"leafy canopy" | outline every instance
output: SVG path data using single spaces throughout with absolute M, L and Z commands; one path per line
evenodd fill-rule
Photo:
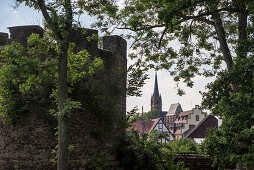
M 136 63 L 131 67 L 139 69 L 143 73 L 148 69 L 152 68 L 169 70 L 170 74 L 176 82 L 183 80 L 188 86 L 192 87 L 193 83 L 192 78 L 196 76 L 202 76 L 207 77 L 216 75 L 220 71 L 225 68 L 225 62 L 229 71 L 232 68 L 233 60 L 236 56 L 237 49 L 241 48 L 239 42 L 253 42 L 253 33 L 249 32 L 253 29 L 253 16 L 254 2 L 251 0 L 236 0 L 232 1 L 222 0 L 132 0 L 125 0 L 124 3 L 118 3 L 118 8 L 116 7 L 112 15 L 90 11 L 89 15 L 96 14 L 98 19 L 94 26 L 109 34 L 118 29 L 126 30 L 124 36 L 132 41 L 132 48 L 134 52 L 129 55 L 133 60 L 135 57 Z M 242 57 L 246 57 L 246 51 L 242 51 Z

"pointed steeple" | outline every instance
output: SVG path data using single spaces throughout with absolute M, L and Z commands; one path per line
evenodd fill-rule
M 157 71 L 155 74 L 155 79 L 154 90 L 154 94 L 152 94 L 156 97 L 159 96 L 158 82 L 157 77 Z
M 157 77 L 157 73 L 156 71 L 155 77 L 154 92 L 152 96 L 151 97 L 151 110 L 154 110 L 155 109 L 159 111 L 160 113 L 162 110 L 162 102 L 161 95 L 159 93 L 158 82 Z

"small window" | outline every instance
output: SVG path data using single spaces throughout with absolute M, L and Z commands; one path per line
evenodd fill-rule
M 162 130 L 163 125 L 160 123 L 158 125 L 160 130 L 161 128 Z
M 196 115 L 196 121 L 199 121 L 199 115 Z

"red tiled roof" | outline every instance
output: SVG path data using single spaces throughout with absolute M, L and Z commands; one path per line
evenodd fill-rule
M 179 113 L 178 117 L 179 115 L 179 117 L 182 116 L 186 116 L 186 115 L 190 116 L 191 114 L 192 112 L 193 114 L 193 110 L 188 110 L 190 111 L 186 111 Z
M 134 122 L 132 124 L 128 129 L 127 127 L 127 131 L 135 130 L 139 131 L 140 134 L 144 134 L 142 133 L 147 132 L 149 134 L 150 134 L 154 127 L 160 119 L 161 118 L 157 118 L 157 119 L 148 120 L 144 121 L 142 120 Z
M 190 111 L 186 111 L 179 113 L 179 115 L 178 116 L 174 122 L 175 123 L 185 123 L 183 124 L 187 123 L 187 121 L 188 117 L 189 119 L 190 117 L 193 112 L 193 110 L 188 110 Z M 187 120 L 185 117 L 188 116 Z

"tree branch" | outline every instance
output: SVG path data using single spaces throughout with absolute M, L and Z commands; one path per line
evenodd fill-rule
M 204 22 L 210 25 L 214 25 L 214 22 L 209 20 L 204 17 L 206 16 L 215 15 L 215 14 L 220 12 L 223 11 L 238 12 L 239 12 L 239 10 L 232 8 L 228 7 L 226 8 L 222 8 L 210 11 L 205 12 L 195 16 L 184 16 L 180 15 L 178 16 L 183 18 L 182 22 L 188 20 L 192 19 L 196 19 Z
M 159 24 L 157 25 L 144 25 L 143 27 L 132 29 L 134 28 L 128 27 L 121 27 L 116 29 L 127 29 L 133 31 L 140 31 L 145 29 L 149 29 L 163 27 L 166 25 L 164 24 Z
M 41 11 L 45 20 L 48 24 L 49 26 L 52 30 L 58 40 L 60 40 L 62 38 L 58 28 L 57 25 L 52 22 L 52 19 L 47 11 L 47 6 L 46 8 L 45 1 L 43 0 L 38 0 L 38 4 Z
M 167 29 L 167 27 L 165 27 L 160 38 L 158 46 L 158 50 L 160 48 L 161 44 L 162 41 Z
M 196 20 L 204 22 L 209 25 L 213 25 L 214 27 L 215 22 L 214 22 L 203 17 L 201 17 Z

